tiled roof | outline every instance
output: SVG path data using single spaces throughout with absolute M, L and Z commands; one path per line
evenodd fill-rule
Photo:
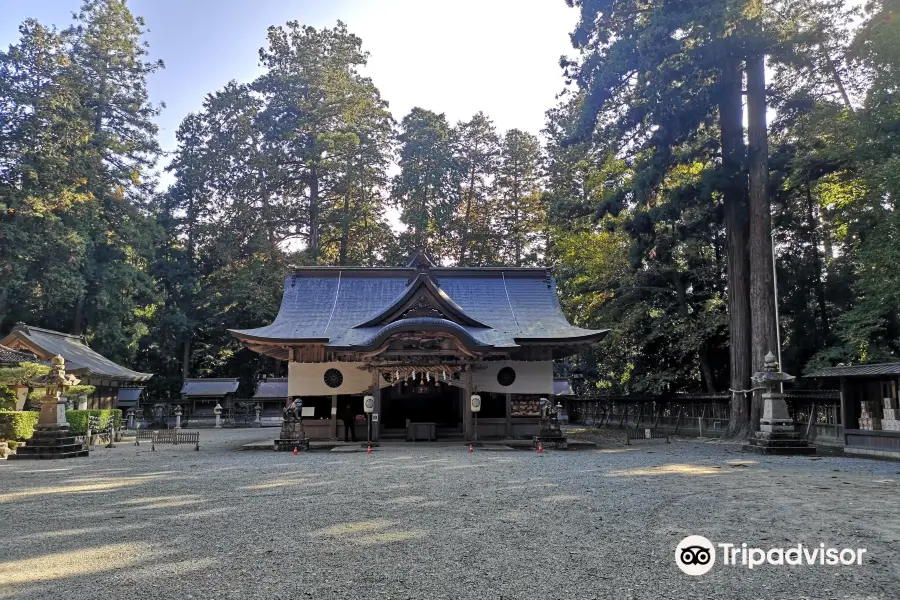
M 45 362 L 37 358 L 34 354 L 20 351 L 0 345 L 0 366 L 17 366 L 23 362 Z
M 196 396 L 219 397 L 236 392 L 239 385 L 239 380 L 235 378 L 199 378 L 195 379 L 185 379 L 181 394 L 187 396 Z
M 895 376 L 900 375 L 900 362 L 895 363 L 888 363 L 832 367 L 816 370 L 804 376 L 807 377 L 817 377 L 821 378 L 838 377 L 866 377 Z
M 347 268 L 305 267 L 286 278 L 282 303 L 278 315 L 271 325 L 255 329 L 230 331 L 234 336 L 247 343 L 276 341 L 325 343 L 332 348 L 362 347 L 369 341 L 379 339 L 383 329 L 391 324 L 377 321 L 398 307 L 399 300 L 419 296 L 410 292 L 413 286 L 436 288 L 442 293 L 435 299 L 437 311 L 457 323 L 481 346 L 514 349 L 527 342 L 571 343 L 599 341 L 609 330 L 590 330 L 572 326 L 563 314 L 557 298 L 555 282 L 546 269 L 526 268 L 432 268 L 427 271 L 435 286 L 423 285 L 422 271 L 414 268 Z
M 268 398 L 274 398 L 276 399 L 287 398 L 288 394 L 288 382 L 286 378 L 270 378 L 259 382 L 256 392 L 253 397 L 261 399 Z
M 91 349 L 81 337 L 18 323 L 0 343 L 11 344 L 18 340 L 24 342 L 29 346 L 38 349 L 48 359 L 60 354 L 65 360 L 66 371 L 81 376 L 93 376 L 99 378 L 123 381 L 143 381 L 151 378 L 152 374 L 138 372 L 119 365 Z
M 119 388 L 118 393 L 118 405 L 130 405 L 137 404 L 144 389 L 143 387 L 136 387 L 134 388 Z
M 566 380 L 554 380 L 553 384 L 554 388 L 554 395 L 559 396 L 570 396 L 574 395 L 571 389 L 569 382 Z

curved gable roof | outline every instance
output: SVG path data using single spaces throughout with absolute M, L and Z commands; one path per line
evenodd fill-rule
M 66 371 L 81 375 L 87 375 L 103 379 L 112 379 L 122 381 L 143 381 L 151 378 L 152 374 L 137 372 L 120 365 L 91 349 L 81 337 L 50 330 L 22 324 L 17 324 L 8 336 L 1 341 L 5 345 L 14 344 L 34 351 L 40 356 L 48 360 L 54 356 L 61 355 L 65 360 Z
M 436 310 L 443 313 L 455 322 L 469 326 L 486 328 L 488 326 L 467 315 L 463 309 L 449 296 L 435 284 L 427 273 L 419 273 L 401 294 L 392 302 L 376 315 L 355 327 L 370 327 L 395 321 L 419 299 L 432 301 L 428 304 Z
M 447 319 L 460 327 L 480 346 L 511 349 L 527 343 L 561 344 L 598 342 L 609 331 L 584 329 L 571 325 L 563 314 L 556 295 L 555 282 L 547 270 L 532 268 L 425 268 L 300 267 L 285 280 L 284 294 L 278 315 L 270 325 L 254 329 L 229 330 L 233 336 L 249 344 L 281 344 L 320 343 L 336 349 L 362 347 L 392 321 L 402 318 L 403 313 L 419 297 L 426 296 Z

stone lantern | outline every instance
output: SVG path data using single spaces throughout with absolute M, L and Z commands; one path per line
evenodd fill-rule
M 34 458 L 71 458 L 79 456 L 87 456 L 89 451 L 85 447 L 82 440 L 72 434 L 65 414 L 66 400 L 62 397 L 67 388 L 79 384 L 80 380 L 71 375 L 65 373 L 65 362 L 62 356 L 58 355 L 51 360 L 51 369 L 49 373 L 30 382 L 35 388 L 44 388 L 44 396 L 41 400 L 40 416 L 33 435 L 12 457 L 17 459 Z
M 743 450 L 760 454 L 797 455 L 815 454 L 815 448 L 810 446 L 802 433 L 795 431 L 794 422 L 788 411 L 784 393 L 780 391 L 783 383 L 793 381 L 795 377 L 780 371 L 777 359 L 770 351 L 764 359 L 764 371 L 753 374 L 752 381 L 766 388 L 762 395 L 763 411 L 760 421 L 760 430 L 749 439 L 749 443 L 743 446 Z
M 259 403 L 254 404 L 255 419 L 252 425 L 254 427 L 261 427 L 261 419 L 260 419 L 262 407 Z
M 176 419 L 175 429 L 181 429 L 181 418 L 183 414 L 182 406 L 176 405 L 174 410 L 174 414 Z
M 221 417 L 223 410 L 222 406 L 218 402 L 214 408 L 215 420 L 215 428 L 222 428 L 221 421 Z

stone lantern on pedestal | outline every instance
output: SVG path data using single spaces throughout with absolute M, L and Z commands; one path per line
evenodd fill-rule
M 175 429 L 181 429 L 181 418 L 183 414 L 183 410 L 180 405 L 176 405 L 174 411 L 175 419 L 176 417 Z
M 30 382 L 35 388 L 43 388 L 45 394 L 41 401 L 41 411 L 33 436 L 24 443 L 11 458 L 17 459 L 36 458 L 49 459 L 87 456 L 89 452 L 80 438 L 72 435 L 65 413 L 66 400 L 62 397 L 65 389 L 80 383 L 79 379 L 65 373 L 65 362 L 62 356 L 58 355 L 51 360 L 51 369 L 49 373 Z
M 218 401 L 214 409 L 215 419 L 215 428 L 222 428 L 221 421 L 221 417 L 223 410 L 221 405 Z
M 815 454 L 815 448 L 810 446 L 802 433 L 795 431 L 794 422 L 788 411 L 784 393 L 780 391 L 780 386 L 785 382 L 793 381 L 794 377 L 778 370 L 778 362 L 775 356 L 769 351 L 764 360 L 765 371 L 753 374 L 752 380 L 766 388 L 762 395 L 763 405 L 763 413 L 760 422 L 760 430 L 749 439 L 749 443 L 743 446 L 743 450 L 760 454 L 797 455 Z

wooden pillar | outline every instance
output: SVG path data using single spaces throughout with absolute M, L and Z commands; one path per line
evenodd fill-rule
M 841 376 L 840 381 L 840 392 L 841 414 L 841 423 L 844 433 L 850 429 L 857 429 L 851 423 L 851 414 L 850 405 L 852 400 L 849 394 L 849 388 L 847 378 Z M 846 440 L 845 436 L 842 436 L 842 442 Z
M 463 427 L 464 439 L 468 441 L 473 439 L 473 425 L 472 414 L 470 409 L 470 405 L 473 385 L 472 378 L 472 371 L 466 371 L 464 379 L 465 384 L 462 390 L 463 420 Z
M 332 395 L 331 412 L 330 438 L 337 439 L 338 408 L 338 395 Z
M 513 437 L 512 434 L 511 411 L 512 407 L 512 393 L 505 393 L 505 412 L 506 420 L 505 433 L 505 437 L 509 438 Z
M 375 404 L 373 416 L 377 415 L 378 421 L 372 423 L 372 438 L 374 442 L 380 440 L 380 433 L 382 421 L 381 414 L 381 397 L 380 388 L 378 380 L 379 375 L 377 370 L 373 372 L 373 378 L 372 395 L 375 401 Z

